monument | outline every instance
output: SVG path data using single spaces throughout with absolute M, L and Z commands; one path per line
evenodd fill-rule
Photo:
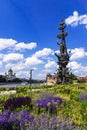
M 67 50 L 66 44 L 65 37 L 69 34 L 63 30 L 67 27 L 66 26 L 64 19 L 63 19 L 60 24 L 58 28 L 61 32 L 61 33 L 57 35 L 57 39 L 59 39 L 59 42 L 57 42 L 57 45 L 61 46 L 60 47 L 60 52 L 59 56 L 56 52 L 55 54 L 58 59 L 58 62 L 57 63 L 59 67 L 57 70 L 57 73 L 58 79 L 57 83 L 63 84 L 67 84 L 68 83 L 69 75 L 69 71 L 67 67 L 67 65 L 69 61 L 69 55 L 67 51 Z

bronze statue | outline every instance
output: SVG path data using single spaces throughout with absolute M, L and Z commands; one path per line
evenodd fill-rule
M 66 45 L 65 38 L 67 35 L 66 31 L 65 33 L 64 30 L 66 27 L 66 25 L 64 20 L 64 18 L 60 24 L 58 29 L 62 31 L 61 33 L 57 35 L 57 38 L 62 40 L 61 41 L 59 44 L 57 41 L 57 43 L 60 47 L 60 54 L 59 55 L 55 53 L 56 57 L 58 58 L 58 62 L 56 63 L 60 66 L 59 67 L 57 71 L 58 79 L 58 83 L 64 84 L 68 83 L 68 76 L 69 72 L 67 66 L 67 65 L 69 61 L 69 53 L 68 55 Z

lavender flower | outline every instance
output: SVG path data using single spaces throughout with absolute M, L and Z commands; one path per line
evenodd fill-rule
M 79 99 L 82 101 L 87 101 L 87 94 L 85 93 L 86 94 L 81 94 L 79 95 Z
M 62 118 L 64 119 L 61 119 L 56 116 L 54 116 L 50 117 L 50 116 L 46 114 L 43 114 L 39 115 L 39 117 L 36 117 L 31 124 L 30 122 L 29 125 L 26 129 L 27 130 L 84 130 L 84 129 L 75 125 L 71 119 L 64 120 L 66 119 Z
M 53 113 L 55 109 L 56 112 L 56 108 L 61 106 L 61 105 L 63 102 L 62 98 L 56 97 L 49 97 L 51 98 L 41 100 L 37 100 L 34 105 L 35 109 L 39 108 L 38 109 L 38 113 L 40 113 L 41 109 L 41 108 L 45 108 L 45 110 L 51 112 L 49 113 Z
M 19 112 L 12 112 L 9 110 L 8 110 L 4 111 L 4 112 L 0 114 L 0 130 L 22 130 L 22 128 L 26 128 L 26 126 L 30 126 L 28 124 L 32 122 L 34 120 L 34 116 L 30 115 L 26 110 L 23 110 Z
M 4 111 L 1 115 L 0 113 L 0 130 L 84 130 L 84 129 L 75 125 L 71 119 L 66 119 L 65 117 L 65 120 L 62 116 L 62 118 L 58 118 L 57 116 L 52 116 L 52 117 L 47 114 L 40 114 L 39 116 L 35 117 L 31 115 L 25 110 L 23 110 L 19 112 L 12 112 L 9 110 Z
M 31 98 L 27 96 L 25 97 L 12 98 L 8 99 L 4 104 L 4 108 L 7 109 L 13 110 L 14 109 L 18 107 L 21 107 L 22 105 L 26 105 L 30 106 L 31 104 Z

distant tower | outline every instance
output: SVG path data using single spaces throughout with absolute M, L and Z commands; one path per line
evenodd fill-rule
M 63 84 L 67 84 L 68 82 L 68 78 L 69 72 L 67 66 L 67 65 L 69 61 L 69 54 L 67 53 L 67 49 L 65 39 L 66 35 L 67 37 L 67 32 L 64 32 L 64 30 L 66 27 L 66 25 L 64 20 L 64 18 L 60 24 L 58 29 L 61 30 L 61 33 L 57 35 L 57 38 L 60 39 L 60 43 L 57 42 L 57 43 L 60 47 L 60 54 L 59 55 L 55 53 L 56 57 L 58 58 L 58 62 L 56 63 L 60 66 L 59 67 L 57 71 L 58 79 L 58 83 Z

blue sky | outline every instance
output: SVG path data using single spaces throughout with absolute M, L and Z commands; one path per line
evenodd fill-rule
M 87 75 L 87 21 L 87 1 L 83 0 L 0 0 L 0 74 L 3 74 L 8 71 L 8 69 L 12 68 L 17 77 L 24 77 L 29 78 L 30 74 L 29 76 L 30 69 L 34 68 L 33 74 L 33 78 L 38 79 L 45 79 L 47 73 L 49 73 L 53 74 L 56 70 L 58 66 L 57 65 L 57 59 L 54 54 L 54 51 L 59 51 L 59 47 L 56 43 L 57 38 L 56 37 L 59 32 L 60 34 L 60 31 L 56 28 L 58 27 L 60 23 L 62 18 L 64 17 L 67 25 L 66 31 L 68 32 L 68 36 L 66 38 L 66 42 L 68 50 L 71 50 L 70 59 L 68 66 L 70 70 L 70 71 L 79 76 L 82 76 Z

